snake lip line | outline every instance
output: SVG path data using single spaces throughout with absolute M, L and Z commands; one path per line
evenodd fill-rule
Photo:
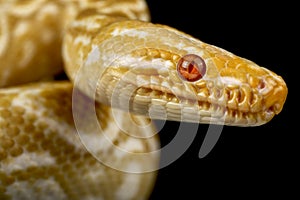
M 151 88 L 150 86 L 148 87 L 139 87 L 131 97 L 130 103 L 131 107 L 130 110 L 131 110 L 138 114 L 149 115 L 152 117 L 157 118 L 166 119 L 167 116 L 171 120 L 178 121 L 182 121 L 182 117 L 187 121 L 192 122 L 199 123 L 199 121 L 205 123 L 209 121 L 210 122 L 218 124 L 235 125 L 245 126 L 246 125 L 262 125 L 258 122 L 262 122 L 264 123 L 270 120 L 275 114 L 275 110 L 273 106 L 265 110 L 257 112 L 253 112 L 249 111 L 247 112 L 236 109 L 229 108 L 228 106 L 201 100 L 200 100 L 178 96 L 169 91 L 160 90 L 156 87 Z M 149 113 L 144 113 L 140 110 L 150 110 Z
M 136 80 L 136 74 L 128 73 L 124 76 L 116 70 L 111 70 L 111 75 L 99 80 L 104 84 L 100 84 L 98 93 L 106 92 L 109 96 L 113 95 L 112 99 L 117 101 L 118 107 L 139 114 L 149 116 L 153 119 L 168 119 L 174 121 L 184 121 L 198 123 L 209 123 L 222 124 L 234 126 L 257 126 L 262 125 L 270 121 L 274 116 L 280 112 L 281 108 L 281 101 L 276 98 L 280 92 L 285 92 L 279 88 L 277 92 L 269 89 L 269 92 L 263 94 L 256 90 L 250 91 L 247 85 L 241 86 L 224 85 L 220 91 L 219 85 L 208 84 L 212 82 L 203 82 L 200 87 L 192 86 L 186 90 L 182 87 L 172 88 L 172 84 L 163 84 L 158 78 L 152 83 L 148 78 L 140 82 Z M 104 103 L 111 105 L 108 98 Z M 130 103 L 125 106 L 125 102 Z M 110 87 L 104 87 L 106 85 Z M 271 99 L 271 101 L 265 102 Z

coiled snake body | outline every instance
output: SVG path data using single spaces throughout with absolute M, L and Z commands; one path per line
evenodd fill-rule
M 0 94 L 0 199 L 145 199 L 151 191 L 155 177 L 155 172 L 150 172 L 158 165 L 159 155 L 155 154 L 145 157 L 136 157 L 135 154 L 152 152 L 158 149 L 159 143 L 149 118 L 202 123 L 209 123 L 239 126 L 254 126 L 266 123 L 281 111 L 287 95 L 287 87 L 280 76 L 247 60 L 214 46 L 208 44 L 167 26 L 149 23 L 148 11 L 144 0 L 108 0 L 56 1 L 52 0 L 8 1 L 0 0 L 0 84 L 2 88 Z M 50 77 L 61 72 L 63 67 L 71 81 L 45 81 Z M 96 160 L 95 156 L 100 157 L 103 163 Z M 85 147 L 79 140 L 85 141 Z

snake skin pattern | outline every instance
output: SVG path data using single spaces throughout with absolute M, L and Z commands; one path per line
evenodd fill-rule
M 149 118 L 201 123 L 223 124 L 233 126 L 258 126 L 266 123 L 282 110 L 287 94 L 287 87 L 282 78 L 269 70 L 220 48 L 205 43 L 171 27 L 148 22 L 150 18 L 146 3 L 142 0 L 11 0 L 0 0 L 0 88 L 0 157 L 0 199 L 147 199 L 155 183 L 156 172 L 151 170 L 159 167 L 159 154 L 154 154 L 144 157 L 134 155 L 153 152 L 159 148 L 159 140 Z M 70 80 L 54 81 L 52 77 L 65 71 Z

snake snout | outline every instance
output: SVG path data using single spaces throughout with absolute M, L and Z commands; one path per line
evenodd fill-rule
M 269 105 L 268 110 L 272 110 L 275 114 L 279 114 L 281 111 L 286 100 L 288 91 L 286 85 L 284 84 L 285 85 L 281 85 L 274 88 L 273 91 L 272 96 L 271 94 L 268 98 L 269 103 L 267 104 Z
M 267 113 L 271 113 L 278 114 L 280 113 L 283 107 L 287 97 L 288 90 L 286 84 L 282 78 L 274 73 L 271 73 L 272 76 L 266 78 L 262 84 L 260 86 L 260 92 L 264 97 L 264 107 Z

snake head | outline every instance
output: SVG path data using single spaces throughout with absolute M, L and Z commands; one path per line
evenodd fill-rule
M 168 114 L 168 119 L 172 118 L 178 121 L 184 121 L 208 123 L 222 124 L 240 126 L 255 126 L 263 124 L 271 120 L 275 114 L 280 114 L 287 96 L 287 88 L 284 80 L 273 72 L 254 63 L 246 59 L 239 57 L 221 49 L 210 45 L 201 43 L 201 49 L 197 52 L 188 50 L 183 54 L 169 55 L 174 59 L 171 61 L 172 65 L 168 70 L 168 75 L 163 77 L 163 73 L 156 77 L 159 81 L 147 88 L 152 89 L 151 94 L 155 90 L 159 91 L 159 97 L 170 101 L 165 103 Z M 179 117 L 173 113 L 181 113 Z
M 187 52 L 188 54 L 180 57 L 179 61 L 176 62 L 178 76 L 182 79 L 180 82 L 192 93 L 197 96 L 199 106 L 205 105 L 204 110 L 209 111 L 207 122 L 211 121 L 219 123 L 223 120 L 224 124 L 231 125 L 248 126 L 261 125 L 271 120 L 275 115 L 281 112 L 287 96 L 287 87 L 283 79 L 272 71 L 260 66 L 253 62 L 235 55 L 220 48 L 207 44 L 202 43 L 200 52 Z
M 182 85 L 180 90 L 190 94 L 177 94 L 177 96 L 194 96 L 197 102 L 202 118 L 205 123 L 211 123 L 244 126 L 251 126 L 264 124 L 272 119 L 275 115 L 281 112 L 287 96 L 287 86 L 282 78 L 266 68 L 258 66 L 257 64 L 244 58 L 242 58 L 220 48 L 195 40 L 199 43 L 196 48 L 192 46 L 187 46 L 185 55 L 181 54 L 175 61 L 178 76 L 181 80 L 176 79 L 177 85 Z
M 223 49 L 205 43 L 173 28 L 166 26 L 134 21 L 123 21 L 111 25 L 94 38 L 94 50 L 89 54 L 84 71 L 79 85 L 85 85 L 89 87 L 95 84 L 96 99 L 111 106 L 121 108 L 137 114 L 148 115 L 152 118 L 201 123 L 209 123 L 239 126 L 255 126 L 263 124 L 269 121 L 282 110 L 287 94 L 287 87 L 282 78 L 269 70 L 259 66 L 253 62 L 235 55 Z

